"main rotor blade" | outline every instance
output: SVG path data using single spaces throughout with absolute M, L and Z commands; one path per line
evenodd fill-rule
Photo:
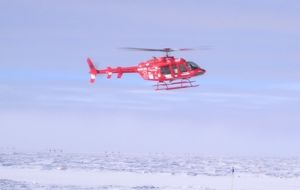
M 211 49 L 210 46 L 199 46 L 201 47 L 193 48 L 165 48 L 161 49 L 151 48 L 139 48 L 129 47 L 125 47 L 121 48 L 121 49 L 133 51 L 149 51 L 153 52 L 154 51 L 165 52 L 169 53 L 167 52 L 182 51 L 186 51 L 203 50 L 207 50 Z
M 124 48 L 120 48 L 125 50 L 140 51 L 159 51 L 164 52 L 167 50 L 163 49 L 159 49 L 147 48 L 140 48 L 126 47 L 122 47 Z

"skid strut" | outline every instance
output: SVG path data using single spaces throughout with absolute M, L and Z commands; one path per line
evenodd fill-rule
M 196 81 L 192 81 L 188 79 L 182 79 L 179 81 L 171 81 L 157 82 L 157 84 L 153 86 L 157 87 L 156 88 L 155 90 L 169 90 L 185 88 L 196 87 L 200 86 L 197 84 L 192 84 Z

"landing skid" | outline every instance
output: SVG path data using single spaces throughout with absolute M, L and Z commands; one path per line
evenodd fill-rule
M 196 84 L 192 84 L 196 81 L 191 81 L 188 79 L 182 79 L 179 81 L 171 81 L 165 82 L 167 81 L 161 82 L 157 82 L 157 84 L 153 86 L 157 87 L 156 88 L 155 90 L 170 90 L 186 88 L 197 87 L 200 85 Z

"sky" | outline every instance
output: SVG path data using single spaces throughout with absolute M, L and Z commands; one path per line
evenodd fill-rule
M 300 156 L 300 118 L 300 3 L 295 0 L 211 1 L 197 0 L 156 0 L 148 1 L 126 0 L 99 1 L 93 0 L 55 0 L 51 1 L 39 0 L 0 0 L 0 149 L 11 148 L 34 151 L 56 148 L 71 152 L 102 152 L 106 151 L 130 153 L 189 153 L 207 156 Z M 124 75 L 121 80 L 114 77 L 108 81 L 105 76 L 98 77 L 94 85 L 90 85 L 86 58 L 91 57 L 99 68 L 122 66 L 133 66 L 154 56 L 161 56 L 160 52 L 131 52 L 120 50 L 120 47 L 165 48 L 196 48 L 205 45 L 212 47 L 209 51 L 176 52 L 172 54 L 195 62 L 208 71 L 205 75 L 195 78 L 200 87 L 170 91 L 154 91 L 151 83 L 134 74 Z

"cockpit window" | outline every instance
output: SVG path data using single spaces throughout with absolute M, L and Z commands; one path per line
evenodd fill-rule
M 196 63 L 189 61 L 187 63 L 188 67 L 192 70 L 200 68 L 199 67 Z

